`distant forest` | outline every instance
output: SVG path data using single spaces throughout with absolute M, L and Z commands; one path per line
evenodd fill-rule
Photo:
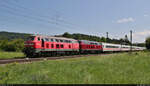
M 16 39 L 21 39 L 25 40 L 32 34 L 23 33 L 11 32 L 1 31 L 0 34 L 0 40 L 9 40 L 10 41 Z
M 117 44 L 121 44 L 130 45 L 130 42 L 126 34 L 124 38 L 120 38 L 118 41 L 118 39 L 114 39 L 103 37 L 101 37 L 89 35 L 77 33 L 71 34 L 67 32 L 63 33 L 65 34 L 58 35 L 54 35 L 58 37 L 63 37 L 72 38 L 78 40 L 88 40 L 93 41 L 104 42 Z M 23 33 L 11 32 L 1 31 L 0 34 L 0 40 L 6 40 L 10 41 L 18 39 L 26 40 L 30 35 L 31 35 L 33 34 Z M 146 45 L 144 44 L 146 43 L 139 43 L 135 44 L 132 45 L 142 46 L 141 47 Z

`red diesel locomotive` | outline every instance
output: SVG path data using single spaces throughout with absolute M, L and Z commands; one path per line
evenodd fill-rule
M 79 40 L 80 53 L 100 53 L 102 50 L 102 44 L 98 42 L 92 41 L 83 40 Z
M 102 52 L 102 44 L 99 43 L 94 41 L 80 40 L 70 39 L 72 38 L 56 37 L 46 36 L 38 35 L 34 35 L 30 37 L 29 37 L 27 41 L 25 43 L 25 48 L 23 52 L 24 52 L 27 57 L 31 57 L 46 56 L 61 55 L 65 55 L 63 54 L 67 55 L 83 53 L 100 53 L 101 50 Z

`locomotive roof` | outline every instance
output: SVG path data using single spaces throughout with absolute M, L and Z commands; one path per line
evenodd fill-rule
M 87 42 L 91 42 L 98 43 L 100 42 L 94 41 L 84 40 L 80 40 L 78 41 Z
M 74 40 L 76 39 L 62 37 L 58 37 L 52 36 L 40 35 L 32 35 L 34 36 L 38 36 L 46 38 L 52 38 L 57 39 L 70 40 Z
M 84 44 L 89 44 L 94 43 L 98 44 L 98 45 L 102 43 L 94 41 L 84 40 L 78 40 L 80 41 L 86 43 Z

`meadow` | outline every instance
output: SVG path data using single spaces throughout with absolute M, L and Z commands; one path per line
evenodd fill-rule
M 122 53 L 110 55 L 94 56 L 85 57 L 77 58 L 64 59 L 54 60 L 45 60 L 37 62 L 27 63 L 21 64 L 17 63 L 13 63 L 5 65 L 0 65 L 0 84 L 150 84 L 150 52 L 146 52 L 142 51 L 141 52 L 127 53 Z
M 0 59 L 4 59 L 17 58 L 24 58 L 26 56 L 21 52 L 12 52 L 0 51 Z

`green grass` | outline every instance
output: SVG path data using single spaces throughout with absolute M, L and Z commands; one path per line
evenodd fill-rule
M 8 52 L 0 51 L 0 59 L 4 59 L 15 58 L 23 58 L 24 56 L 25 55 L 21 52 Z
M 43 61 L 30 63 L 28 64 L 22 64 L 14 63 L 0 66 L 0 84 L 150 84 L 150 52 L 137 52 L 139 53 L 128 54 L 130 53 L 115 54 L 111 55 L 99 56 L 92 56 L 88 57 L 78 58 L 55 60 Z

